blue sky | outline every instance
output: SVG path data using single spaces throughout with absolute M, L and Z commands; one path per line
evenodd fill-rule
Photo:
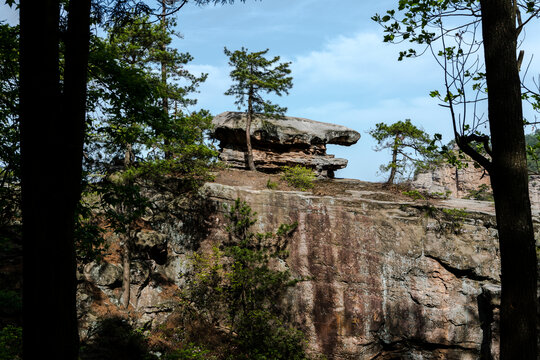
M 362 137 L 357 144 L 350 147 L 329 146 L 328 152 L 349 160 L 348 168 L 338 171 L 336 176 L 371 181 L 383 181 L 385 176 L 378 174 L 378 167 L 389 160 L 389 153 L 373 151 L 375 144 L 367 132 L 379 122 L 391 123 L 400 120 L 408 119 L 429 133 L 441 133 L 445 142 L 451 140 L 451 120 L 448 112 L 429 96 L 430 90 L 441 89 L 443 74 L 429 53 L 420 58 L 398 62 L 397 55 L 402 46 L 383 43 L 381 28 L 369 18 L 377 12 L 381 13 L 396 6 L 397 0 L 364 1 L 354 0 L 246 0 L 246 4 L 237 1 L 234 5 L 198 7 L 189 3 L 177 14 L 178 30 L 184 38 L 175 40 L 174 44 L 181 52 L 189 52 L 195 57 L 189 68 L 193 71 L 210 73 L 207 82 L 200 87 L 198 107 L 208 109 L 214 114 L 236 109 L 233 98 L 222 95 L 230 86 L 228 61 L 223 52 L 224 45 L 232 51 L 246 46 L 251 52 L 270 48 L 270 55 L 280 55 L 283 61 L 290 61 L 294 85 L 289 95 L 275 100 L 281 105 L 288 107 L 287 115 L 344 125 L 361 133 Z M 529 27 L 522 47 L 526 52 L 526 63 L 532 59 L 528 77 L 540 74 L 540 65 L 537 60 L 540 55 L 540 20 Z M 13 18 L 4 6 L 0 8 L 0 18 Z M 526 110 L 526 117 L 535 117 L 531 110 Z

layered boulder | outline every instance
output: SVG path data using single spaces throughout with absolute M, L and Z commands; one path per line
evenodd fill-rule
M 292 166 L 299 165 L 313 169 L 320 177 L 333 177 L 336 170 L 347 167 L 347 160 L 339 158 L 326 154 L 326 144 L 334 144 L 348 146 L 355 144 L 361 138 L 359 133 L 346 127 L 302 118 L 284 116 L 274 118 L 258 114 L 253 117 L 250 132 L 255 165 L 259 171 L 273 173 L 285 166 Z M 245 154 L 246 150 L 246 114 L 239 112 L 225 112 L 216 116 L 213 121 L 214 129 L 213 137 L 220 141 L 220 159 L 234 168 L 246 168 Z

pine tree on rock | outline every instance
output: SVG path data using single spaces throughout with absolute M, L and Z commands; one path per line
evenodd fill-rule
M 434 155 L 431 145 L 432 141 L 429 135 L 422 130 L 413 125 L 408 118 L 404 121 L 399 121 L 390 125 L 383 123 L 376 124 L 376 128 L 369 131 L 369 133 L 377 142 L 376 152 L 385 149 L 391 149 L 392 153 L 392 160 L 387 164 L 381 166 L 381 172 L 391 171 L 386 184 L 393 184 L 397 175 L 404 175 L 406 170 L 412 168 L 417 169 L 424 166 Z
M 270 101 L 263 98 L 262 94 L 274 94 L 280 96 L 287 93 L 292 87 L 292 77 L 288 76 L 291 72 L 289 67 L 290 63 L 278 63 L 280 59 L 279 55 L 269 60 L 265 56 L 269 50 L 248 53 L 248 49 L 242 47 L 241 50 L 237 50 L 232 52 L 225 48 L 224 52 L 229 58 L 229 65 L 234 68 L 229 75 L 235 83 L 225 92 L 225 95 L 231 95 L 237 97 L 235 102 L 239 110 L 245 109 L 246 113 L 246 165 L 252 171 L 257 171 L 254 162 L 250 135 L 251 125 L 255 113 L 260 113 L 270 117 L 278 117 L 283 115 L 287 109 L 271 103 Z

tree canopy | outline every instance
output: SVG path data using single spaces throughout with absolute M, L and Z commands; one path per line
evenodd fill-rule
M 162 108 L 158 117 L 153 107 L 142 107 L 135 100 L 154 80 L 140 76 L 138 68 L 124 68 L 121 58 L 116 65 L 102 57 L 110 72 L 102 72 L 103 78 L 93 77 L 93 85 L 97 85 L 97 91 L 87 91 L 87 83 L 90 78 L 89 65 L 91 37 L 90 26 L 120 29 L 128 25 L 141 16 L 155 15 L 156 11 L 143 1 L 65 1 L 55 0 L 34 2 L 27 0 L 20 0 L 20 56 L 19 107 L 23 233 L 24 281 L 23 293 L 24 357 L 32 358 L 37 350 L 40 357 L 47 356 L 63 359 L 77 359 L 78 337 L 75 294 L 76 290 L 75 233 L 76 214 L 83 186 L 83 151 L 92 148 L 85 140 L 89 127 L 95 123 L 87 120 L 87 108 L 97 108 L 95 100 L 106 97 L 106 115 L 115 115 L 107 120 L 125 118 L 130 124 L 122 133 L 117 126 L 105 127 L 109 130 L 91 136 L 102 135 L 124 137 L 126 149 L 129 144 L 135 144 L 135 138 L 153 149 L 150 141 L 145 141 L 148 122 L 142 128 L 135 117 L 136 109 L 153 119 L 167 119 Z M 46 287 L 52 275 L 56 279 L 55 296 L 44 299 L 41 295 L 51 290 Z M 155 101 L 168 97 L 172 93 L 155 92 L 153 88 L 146 97 Z M 156 136 L 177 136 L 164 131 L 173 127 L 157 127 L 157 122 L 152 122 Z M 230 3 L 234 1 L 193 0 L 196 5 Z M 187 112 L 184 116 L 175 115 L 184 126 L 195 120 Z M 167 8 L 172 12 L 180 10 L 188 1 L 183 1 Z M 109 87 L 102 87 L 97 79 L 107 80 Z M 182 149 L 192 151 L 192 144 L 184 144 Z M 40 331 L 42 324 L 48 324 L 47 332 Z M 185 127 L 181 125 L 174 133 L 182 132 Z M 195 118 L 204 119 L 204 114 L 196 114 Z M 107 53 L 93 51 L 92 56 Z M 14 1 L 6 0 L 7 4 L 14 5 Z M 127 46 L 125 53 L 134 49 Z M 135 134 L 144 134 L 140 140 Z

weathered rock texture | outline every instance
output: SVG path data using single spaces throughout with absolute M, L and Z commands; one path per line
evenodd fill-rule
M 457 198 L 463 198 L 469 196 L 472 191 L 477 191 L 481 185 L 485 185 L 491 190 L 490 177 L 486 171 L 482 168 L 475 167 L 472 161 L 464 162 L 467 166 L 460 169 L 454 166 L 447 164 L 441 165 L 430 171 L 417 174 L 411 183 L 414 188 L 432 194 L 436 193 L 447 194 L 452 197 Z
M 484 169 L 475 167 L 472 161 L 467 163 L 469 166 L 459 169 L 453 166 L 446 164 L 438 167 L 434 170 L 417 174 L 411 184 L 413 188 L 432 194 L 444 194 L 454 198 L 465 198 L 471 196 L 472 193 L 479 190 L 481 186 L 486 186 L 488 192 L 492 193 L 491 189 L 490 176 Z M 529 182 L 529 194 L 533 213 L 540 216 L 540 175 L 530 175 Z
M 492 204 L 484 202 L 461 200 L 440 201 L 436 204 L 379 200 L 392 198 L 391 194 L 378 194 L 364 188 L 360 181 L 356 188 L 338 196 L 317 196 L 307 193 L 287 191 L 258 190 L 212 183 L 205 186 L 203 211 L 199 214 L 193 211 L 175 210 L 175 203 L 170 206 L 172 214 L 158 231 L 142 235 L 141 242 L 148 250 L 134 260 L 130 314 L 139 316 L 139 326 L 156 326 L 165 319 L 174 305 L 173 290 L 183 284 L 182 275 L 189 270 L 189 255 L 195 250 L 203 251 L 225 239 L 223 204 L 232 203 L 237 197 L 245 200 L 258 214 L 257 231 L 274 231 L 279 224 L 297 221 L 299 225 L 289 245 L 287 265 L 295 276 L 305 278 L 289 294 L 288 300 L 294 311 L 295 320 L 307 335 L 311 351 L 325 354 L 328 359 L 478 359 L 481 353 L 491 353 L 496 359 L 498 350 L 497 327 L 499 284 L 499 254 Z M 79 294 L 82 323 L 87 327 L 99 316 L 117 311 L 121 262 L 87 265 Z M 466 218 L 436 210 L 468 207 Z M 168 256 L 153 258 L 150 249 L 157 248 L 163 250 L 164 243 Z
M 385 359 L 389 358 L 418 359 L 477 359 L 481 351 L 496 352 L 496 338 L 484 338 L 480 317 L 494 318 L 494 307 L 487 299 L 481 315 L 478 305 L 487 290 L 496 293 L 499 280 L 497 244 L 492 214 L 481 211 L 471 211 L 466 220 L 427 216 L 428 209 L 421 205 L 372 200 L 370 192 L 354 191 L 340 197 L 318 197 L 292 192 L 254 191 L 211 184 L 207 187 L 209 197 L 219 202 L 230 201 L 237 197 L 245 199 L 258 213 L 266 231 L 282 222 L 298 221 L 299 227 L 290 247 L 289 266 L 293 273 L 309 280 L 300 283 L 291 295 L 291 302 L 295 309 L 296 319 L 307 332 L 312 350 L 324 353 L 329 359 Z
M 258 115 L 252 120 L 251 133 L 254 161 L 258 170 L 268 172 L 277 172 L 281 167 L 299 165 L 313 169 L 322 177 L 333 177 L 334 171 L 346 167 L 348 161 L 326 154 L 326 144 L 335 144 L 349 146 L 356 143 L 360 137 L 359 133 L 343 126 L 319 122 L 307 119 L 292 117 L 271 118 Z M 245 156 L 246 146 L 245 134 L 246 124 L 246 114 L 238 112 L 225 112 L 215 117 L 213 121 L 214 129 L 214 137 L 220 141 L 221 152 L 220 159 L 235 168 L 246 168 Z

